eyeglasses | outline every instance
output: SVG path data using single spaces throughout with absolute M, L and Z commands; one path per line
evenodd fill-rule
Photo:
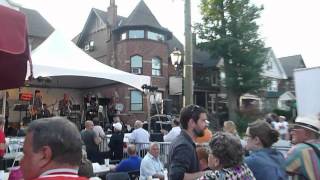
M 246 138 L 251 138 L 252 136 L 248 134 L 246 134 L 245 133 L 244 138 L 248 139 Z

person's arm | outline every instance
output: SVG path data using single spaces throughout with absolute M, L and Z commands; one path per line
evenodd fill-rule
M 199 171 L 201 172 L 191 173 L 185 173 L 184 176 L 183 180 L 192 180 L 200 178 L 202 176 L 204 176 L 206 171 Z
M 120 172 L 125 171 L 125 165 L 123 159 L 119 164 L 114 167 L 116 168 L 113 168 L 113 171 Z
M 135 136 L 136 132 L 134 129 L 133 131 L 128 138 L 130 143 L 135 143 Z
M 164 142 L 170 142 L 174 139 L 174 135 L 173 137 L 174 133 L 172 129 L 171 132 L 170 130 L 168 134 L 167 132 L 167 134 L 163 136 Z
M 293 147 L 288 151 L 285 163 L 285 169 L 287 172 L 296 173 L 302 165 L 301 158 L 301 154 L 296 149 L 298 145 L 296 145 Z
M 105 136 L 106 136 L 104 131 L 101 126 L 98 126 L 99 131 L 99 135 L 101 138 L 105 138 Z
M 94 139 L 95 144 L 99 145 L 101 142 L 101 138 L 98 137 L 94 131 L 92 131 Z
M 175 148 L 175 149 L 171 158 L 171 162 L 169 166 L 169 173 L 168 175 L 169 179 L 180 180 L 184 179 L 185 175 L 186 174 L 186 178 L 190 178 L 194 176 L 191 174 L 186 173 L 190 165 L 191 164 L 193 163 L 192 157 L 190 155 L 191 151 L 189 147 L 187 145 L 183 144 L 180 145 Z

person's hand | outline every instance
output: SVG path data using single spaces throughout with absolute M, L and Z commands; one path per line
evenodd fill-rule
M 160 132 L 165 135 L 166 133 L 167 135 L 168 131 L 164 129 L 161 129 Z

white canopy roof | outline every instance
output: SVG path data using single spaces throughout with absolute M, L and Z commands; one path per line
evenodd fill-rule
M 39 79 L 31 82 L 32 85 L 44 85 L 48 87 L 79 88 L 84 89 L 97 87 L 120 82 L 141 90 L 142 90 L 141 86 L 144 84 L 150 85 L 151 79 L 149 76 L 137 75 L 129 73 L 113 68 L 94 59 L 80 49 L 72 42 L 63 37 L 61 33 L 54 31 L 32 54 L 33 76 Z M 40 77 L 51 77 L 46 79 Z

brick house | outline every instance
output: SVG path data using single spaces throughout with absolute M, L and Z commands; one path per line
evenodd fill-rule
M 92 9 L 81 33 L 73 40 L 77 46 L 81 48 L 98 61 L 124 71 L 139 74 L 147 75 L 152 77 L 152 85 L 158 87 L 158 91 L 156 94 L 156 99 L 171 99 L 172 105 L 176 112 L 179 112 L 182 105 L 182 93 L 173 95 L 169 93 L 169 78 L 177 74 L 171 62 L 170 55 L 174 48 L 178 48 L 183 53 L 183 46 L 168 29 L 162 27 L 143 0 L 139 2 L 130 15 L 126 18 L 117 15 L 117 7 L 114 0 L 111 0 L 107 12 L 96 9 Z M 216 71 L 215 62 L 210 63 L 211 59 L 208 53 L 198 50 L 194 50 L 194 75 L 195 85 L 194 94 L 195 100 L 194 102 L 207 108 L 213 109 L 214 96 L 217 92 L 217 77 L 209 75 L 212 71 Z M 124 105 L 124 110 L 120 113 L 124 121 L 138 119 L 145 120 L 147 116 L 147 100 L 143 93 L 135 89 L 122 84 L 115 84 L 115 85 L 91 90 L 94 92 L 100 92 L 103 96 L 112 98 Z M 216 83 L 212 83 L 212 77 Z

